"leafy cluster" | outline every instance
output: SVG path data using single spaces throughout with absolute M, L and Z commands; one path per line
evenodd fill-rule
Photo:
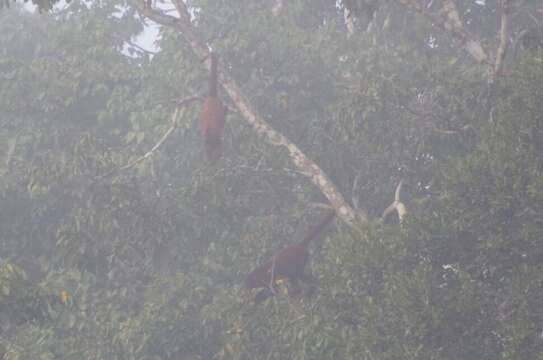
M 179 111 L 175 131 L 149 158 L 130 167 L 124 167 L 150 150 L 170 127 L 176 101 L 205 93 L 207 73 L 180 33 L 142 22 L 133 3 L 114 1 L 74 2 L 47 15 L 30 14 L 15 6 L 0 12 L 0 359 L 460 359 L 542 359 L 543 247 L 543 54 L 540 48 L 521 48 L 507 58 L 507 74 L 489 86 L 486 68 L 462 53 L 455 39 L 395 1 L 285 1 L 278 11 L 268 0 L 190 1 L 195 29 L 220 55 L 222 65 L 238 83 L 260 114 L 319 164 L 350 203 L 364 208 L 372 219 L 356 231 L 338 222 L 323 240 L 311 244 L 311 270 L 319 280 L 318 292 L 311 297 L 287 296 L 288 286 L 259 306 L 253 305 L 253 294 L 242 288 L 243 276 L 283 246 L 302 238 L 306 227 L 318 221 L 322 195 L 293 166 L 286 152 L 264 143 L 245 122 L 222 90 L 221 95 L 229 107 L 224 156 L 217 164 L 206 164 L 197 124 L 199 102 L 190 103 Z M 466 23 L 492 48 L 495 4 L 457 0 Z M 394 197 L 394 189 L 402 177 L 405 183 L 402 197 L 410 212 L 402 224 L 379 217 Z M 530 18 L 539 3 L 527 1 L 515 16 L 512 28 Z M 355 35 L 348 36 L 342 6 L 351 8 L 357 26 Z M 149 39 L 153 29 L 159 32 L 153 48 Z

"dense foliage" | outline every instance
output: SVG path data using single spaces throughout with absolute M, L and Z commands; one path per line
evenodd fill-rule
M 323 216 L 318 204 L 326 201 L 316 188 L 294 168 L 286 152 L 262 141 L 221 91 L 228 110 L 224 157 L 216 164 L 206 163 L 197 123 L 199 101 L 181 108 L 174 133 L 149 158 L 130 167 L 124 167 L 150 150 L 170 127 L 176 101 L 205 93 L 207 73 L 181 34 L 161 27 L 153 50 L 148 39 L 156 25 L 142 20 L 132 2 L 114 1 L 72 2 L 46 14 L 31 14 L 16 5 L 0 10 L 0 359 L 530 359 L 543 359 L 543 194 L 543 36 L 526 45 L 526 34 L 538 34 L 543 18 L 539 1 L 526 1 L 512 14 L 510 46 L 503 75 L 490 83 L 486 65 L 476 63 L 450 34 L 397 1 L 344 1 L 355 16 L 355 34 L 348 36 L 341 2 L 302 0 L 280 2 L 247 0 L 191 1 L 196 30 L 221 56 L 222 63 L 265 119 L 318 163 L 348 200 L 366 210 L 372 219 L 357 231 L 339 222 L 311 247 L 311 271 L 320 279 L 317 293 L 310 297 L 287 297 L 288 289 L 257 307 L 242 285 L 245 273 L 269 258 L 278 248 L 302 238 L 306 228 Z M 488 50 L 497 48 L 496 2 L 456 1 L 469 30 L 479 34 Z M 391 215 L 385 222 L 379 217 L 392 200 L 400 178 L 405 182 L 402 198 L 410 212 L 401 226 Z

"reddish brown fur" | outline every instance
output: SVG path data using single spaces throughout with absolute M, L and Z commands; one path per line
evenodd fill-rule
M 267 288 L 271 290 L 263 294 L 257 295 L 257 302 L 261 302 L 266 298 L 273 295 L 271 289 L 275 281 L 279 279 L 288 279 L 292 283 L 297 283 L 299 279 L 305 281 L 309 276 L 303 272 L 309 256 L 308 249 L 308 244 L 321 233 L 324 228 L 335 216 L 335 212 L 331 212 L 316 226 L 309 233 L 301 243 L 288 246 L 281 250 L 268 261 L 255 269 L 246 276 L 245 285 L 247 289 L 262 288 Z M 273 272 L 273 283 L 272 280 L 272 270 Z
M 222 155 L 222 140 L 224 129 L 226 110 L 223 104 L 217 94 L 217 59 L 215 54 L 211 52 L 211 66 L 209 82 L 209 93 L 204 102 L 200 116 L 200 121 L 201 133 L 204 140 L 207 158 L 211 161 L 217 161 Z
M 246 287 L 250 289 L 257 288 L 270 287 L 271 273 L 274 259 L 275 259 L 274 276 L 275 280 L 282 279 L 282 278 L 293 279 L 297 278 L 304 273 L 303 272 L 308 259 L 308 252 L 307 247 L 301 244 L 297 244 L 288 246 L 281 250 L 271 259 L 248 274 L 245 283 Z

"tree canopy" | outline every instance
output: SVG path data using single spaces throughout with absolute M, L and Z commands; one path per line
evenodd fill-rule
M 73 1 L 33 0 L 39 11 L 31 12 L 27 3 L 1 1 L 0 37 L 0 359 L 381 359 L 543 359 L 543 246 L 543 7 L 540 1 L 305 0 Z M 276 295 L 256 306 L 253 293 L 242 286 L 246 274 L 288 244 L 299 241 L 330 207 L 338 213 L 334 226 L 310 246 L 311 260 L 308 268 L 319 281 L 315 294 L 295 294 L 289 282 L 280 284 Z M 219 95 L 228 108 L 222 158 L 214 163 L 207 162 L 197 121 L 207 83 L 209 50 L 220 56 Z

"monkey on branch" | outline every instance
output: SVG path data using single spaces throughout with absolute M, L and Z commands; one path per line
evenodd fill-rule
M 204 101 L 200 115 L 200 126 L 205 148 L 207 160 L 213 162 L 217 161 L 222 155 L 222 141 L 225 121 L 226 109 L 219 97 L 217 93 L 217 55 L 211 51 L 209 56 L 211 61 L 209 80 L 209 91 L 207 96 Z
M 275 294 L 275 285 L 278 280 L 288 279 L 294 288 L 298 288 L 300 280 L 310 284 L 316 282 L 312 275 L 305 273 L 304 269 L 309 257 L 308 246 L 311 241 L 316 238 L 333 219 L 335 215 L 335 211 L 331 211 L 312 229 L 308 233 L 304 239 L 299 243 L 288 246 L 284 248 L 274 255 L 271 259 L 248 274 L 245 281 L 245 287 L 248 289 L 254 289 L 263 288 L 255 297 L 255 303 L 258 304 Z

